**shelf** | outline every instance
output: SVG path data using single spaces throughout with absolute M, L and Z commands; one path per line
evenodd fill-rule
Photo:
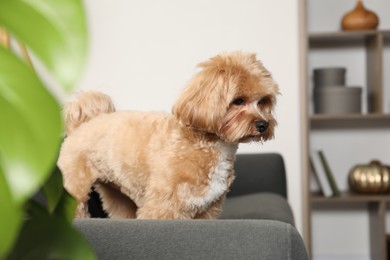
M 325 197 L 319 194 L 320 193 L 315 193 L 313 192 L 310 199 L 312 204 L 345 203 L 351 203 L 355 202 L 358 203 L 379 202 L 390 202 L 390 194 L 370 195 L 363 194 L 359 194 L 348 192 L 342 192 L 341 196 L 335 197 Z
M 385 38 L 390 37 L 390 30 L 364 30 L 360 31 L 348 31 L 326 32 L 317 32 L 309 33 L 309 41 L 312 42 L 321 42 L 321 43 L 329 41 L 344 41 L 342 42 L 349 41 L 364 40 L 368 38 L 369 37 L 375 36 L 379 34 L 382 34 Z
M 390 114 L 381 114 L 355 114 L 337 115 L 333 115 L 321 114 L 311 115 L 309 119 L 310 121 L 311 128 L 315 129 L 324 128 L 349 128 L 354 127 L 367 128 L 371 128 L 390 127 Z

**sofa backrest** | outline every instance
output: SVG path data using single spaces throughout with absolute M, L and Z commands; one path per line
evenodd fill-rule
M 230 197 L 247 194 L 262 192 L 270 192 L 279 194 L 287 199 L 287 185 L 285 167 L 283 157 L 277 153 L 260 153 L 258 154 L 238 154 L 236 158 L 235 168 L 236 176 L 230 191 L 227 196 Z

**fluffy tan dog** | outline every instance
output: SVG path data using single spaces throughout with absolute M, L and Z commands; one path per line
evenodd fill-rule
M 257 60 L 255 55 L 241 52 L 232 52 L 220 54 L 198 65 L 200 70 L 190 81 L 174 105 L 172 114 L 130 111 L 116 112 L 109 97 L 99 92 L 83 92 L 76 101 L 66 106 L 64 110 L 67 129 L 67 136 L 62 146 L 58 164 L 63 174 L 65 189 L 78 200 L 76 217 L 88 217 L 87 202 L 91 188 L 95 186 L 102 199 L 104 209 L 111 218 L 139 218 L 174 219 L 215 218 L 219 215 L 224 198 L 234 178 L 234 164 L 236 151 L 240 142 L 265 141 L 273 137 L 276 123 L 273 114 L 278 88 L 269 71 Z

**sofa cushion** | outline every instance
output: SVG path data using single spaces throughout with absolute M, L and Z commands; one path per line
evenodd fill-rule
M 255 194 L 245 195 L 239 196 L 226 199 L 220 219 L 265 219 L 276 220 L 280 221 L 294 225 L 294 219 L 292 211 L 289 205 L 287 200 L 283 196 L 273 193 L 253 193 Z

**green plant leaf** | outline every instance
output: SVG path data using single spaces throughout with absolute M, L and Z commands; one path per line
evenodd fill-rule
M 59 105 L 37 77 L 34 71 L 15 55 L 0 46 L 0 128 L 0 260 L 7 255 L 17 238 L 17 245 L 11 255 L 11 259 L 94 259 L 93 254 L 82 236 L 72 228 L 70 224 L 76 205 L 75 201 L 62 188 L 58 191 L 53 191 L 60 186 L 58 179 L 50 179 L 50 185 L 54 187 L 46 189 L 51 216 L 45 206 L 31 201 L 26 205 L 27 200 L 45 183 L 56 161 L 61 140 L 62 124 Z M 5 28 L 19 41 L 25 44 L 46 67 L 66 90 L 72 89 L 80 75 L 86 59 L 87 41 L 86 25 L 82 0 L 0 0 L 0 26 Z M 27 221 L 22 221 L 26 208 L 32 219 Z M 25 224 L 19 237 L 21 223 Z
M 75 199 L 64 189 L 63 184 L 62 174 L 57 166 L 56 166 L 50 177 L 44 186 L 43 189 L 47 203 L 48 211 L 51 214 L 53 214 L 63 218 L 69 223 L 74 219 L 76 207 L 77 207 L 77 203 Z
M 85 238 L 68 223 L 64 219 L 46 215 L 48 216 L 40 216 L 26 221 L 19 238 L 13 250 L 8 259 L 26 260 L 29 259 L 33 260 L 38 259 L 82 259 L 84 260 L 95 259 L 95 256 Z
M 72 222 L 75 216 L 76 206 L 77 208 L 77 203 L 75 199 L 63 188 L 62 187 L 63 190 L 61 198 L 57 205 L 57 206 L 54 212 L 54 215 L 58 215 L 57 216 L 65 219 L 68 223 Z
M 4 174 L 0 164 L 0 214 L 1 218 L 0 225 L 0 259 L 7 253 L 16 239 L 18 232 L 20 228 L 20 224 L 22 220 L 22 210 L 13 200 L 7 185 Z
M 21 41 L 26 44 L 54 75 L 61 84 L 68 90 L 73 88 L 82 71 L 86 59 L 87 41 L 86 25 L 82 0 L 0 0 L 0 25 L 2 25 Z
M 36 217 L 46 216 L 50 214 L 49 213 L 46 207 L 37 201 L 33 199 L 31 199 L 27 202 L 26 209 L 26 218 L 28 219 Z
M 13 200 L 21 206 L 46 180 L 57 158 L 61 137 L 62 124 L 59 105 L 42 84 L 35 74 L 33 70 L 13 54 L 0 47 L 0 122 L 4 122 L 0 128 L 0 164 L 3 168 L 5 178 L 10 190 Z
M 43 191 L 45 195 L 45 197 L 47 201 L 48 211 L 51 213 L 53 213 L 62 197 L 64 191 L 63 186 L 62 176 L 60 171 L 58 167 L 56 165 L 51 175 L 43 187 Z

